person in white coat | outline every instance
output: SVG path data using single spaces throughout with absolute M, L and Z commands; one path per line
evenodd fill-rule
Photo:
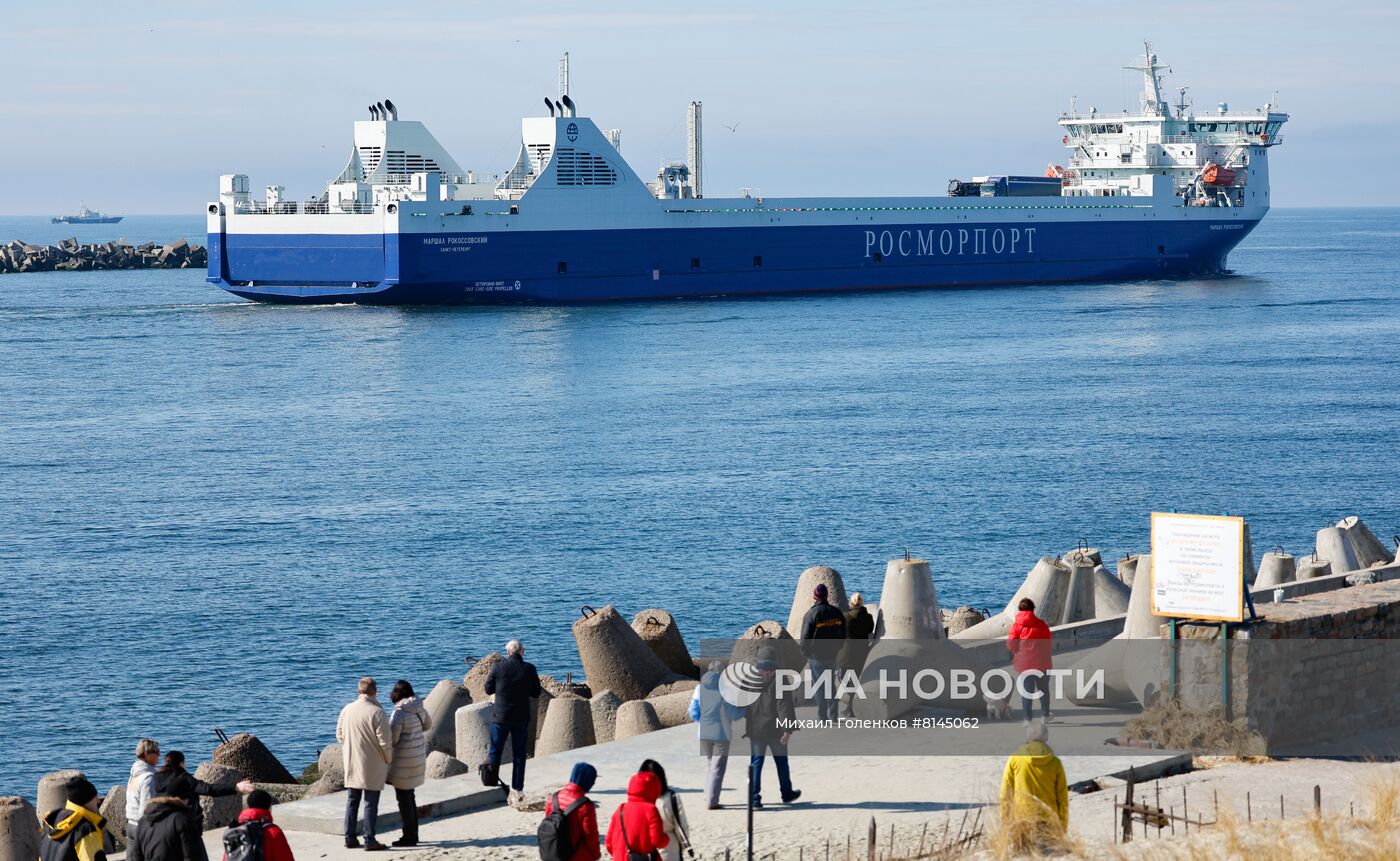
M 415 694 L 410 683 L 401 679 L 395 684 L 389 696 L 394 708 L 389 720 L 389 730 L 393 750 L 388 779 L 388 783 L 394 787 L 402 824 L 402 837 L 391 844 L 397 847 L 412 847 L 418 844 L 418 819 L 415 790 L 425 782 L 427 750 L 427 733 L 433 729 L 432 720 L 423 703 Z
M 639 773 L 650 773 L 658 779 L 663 790 L 655 803 L 662 822 L 663 829 L 670 839 L 667 846 L 660 850 L 661 861 L 692 861 L 697 857 L 689 835 L 689 827 L 683 806 L 676 792 L 670 788 L 663 768 L 656 760 L 646 759 L 639 768 Z
M 357 816 L 362 798 L 364 805 L 363 830 L 365 851 L 377 851 L 387 848 L 375 839 L 380 794 L 387 780 L 392 751 L 387 718 L 377 696 L 377 686 L 373 678 L 366 676 L 359 681 L 359 696 L 342 710 L 337 723 L 336 739 L 342 745 L 347 797 L 344 830 L 346 848 L 357 848 L 361 845 L 356 836 Z
M 157 772 L 156 765 L 160 758 L 160 748 L 157 742 L 148 738 L 142 738 L 138 743 L 135 750 L 135 761 L 131 767 L 127 787 L 125 811 L 126 825 L 126 844 L 131 845 L 134 839 L 146 805 L 154 796 L 154 785 Z

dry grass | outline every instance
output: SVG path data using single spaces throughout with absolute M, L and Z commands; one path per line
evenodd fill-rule
M 1266 742 L 1261 736 L 1225 719 L 1223 710 L 1218 707 L 1205 711 L 1195 711 L 1182 708 L 1174 702 L 1158 703 L 1127 722 L 1122 732 L 1125 737 L 1152 741 L 1167 749 L 1191 751 L 1197 753 L 1251 758 L 1266 756 Z

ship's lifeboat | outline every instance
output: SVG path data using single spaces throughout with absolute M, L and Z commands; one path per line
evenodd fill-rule
M 1236 176 L 1235 171 L 1223 167 L 1214 162 L 1207 162 L 1202 172 L 1202 180 L 1204 184 L 1216 186 L 1229 186 L 1234 184 Z
M 1065 176 L 1065 170 L 1062 166 L 1054 165 L 1048 165 L 1043 175 L 1047 178 L 1059 178 L 1063 179 Z

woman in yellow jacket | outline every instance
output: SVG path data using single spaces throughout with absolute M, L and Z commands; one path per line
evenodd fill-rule
M 1054 831 L 1064 831 L 1068 825 L 1068 793 L 1066 776 L 1062 763 L 1047 744 L 1048 730 L 1044 721 L 1032 721 L 1027 730 L 1027 742 L 1008 759 L 1004 773 L 1001 792 L 1001 811 L 1003 822 L 1028 821 L 1047 826 Z

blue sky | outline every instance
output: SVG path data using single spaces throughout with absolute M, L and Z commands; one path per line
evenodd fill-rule
M 521 115 L 542 113 L 542 98 L 556 91 L 557 58 L 568 49 L 579 112 L 623 131 L 623 156 L 647 178 L 664 158 L 684 155 L 685 105 L 693 98 L 705 102 L 707 196 L 729 195 L 748 185 L 767 195 L 942 194 L 950 177 L 1003 172 L 1037 173 L 1064 158 L 1055 121 L 1074 95 L 1080 107 L 1116 112 L 1133 98 L 1137 82 L 1119 67 L 1135 58 L 1145 37 L 1174 69 L 1167 87 L 1189 86 L 1198 106 L 1258 107 L 1277 89 L 1280 107 L 1293 115 L 1271 160 L 1276 206 L 1400 205 L 1400 180 L 1391 163 L 1400 148 L 1400 124 L 1391 105 L 1400 77 L 1391 55 L 1400 40 L 1400 3 L 1334 2 L 970 3 L 448 3 L 421 2 L 59 3 L 9 7 L 0 70 L 9 95 L 0 134 L 0 214 L 44 214 L 74 210 L 79 202 L 124 214 L 194 212 L 216 192 L 219 173 L 248 172 L 255 188 L 276 182 L 305 199 L 342 167 L 350 145 L 350 124 L 369 102 L 392 97 L 404 118 L 422 119 L 463 166 L 490 173 L 508 168 L 516 152 Z

